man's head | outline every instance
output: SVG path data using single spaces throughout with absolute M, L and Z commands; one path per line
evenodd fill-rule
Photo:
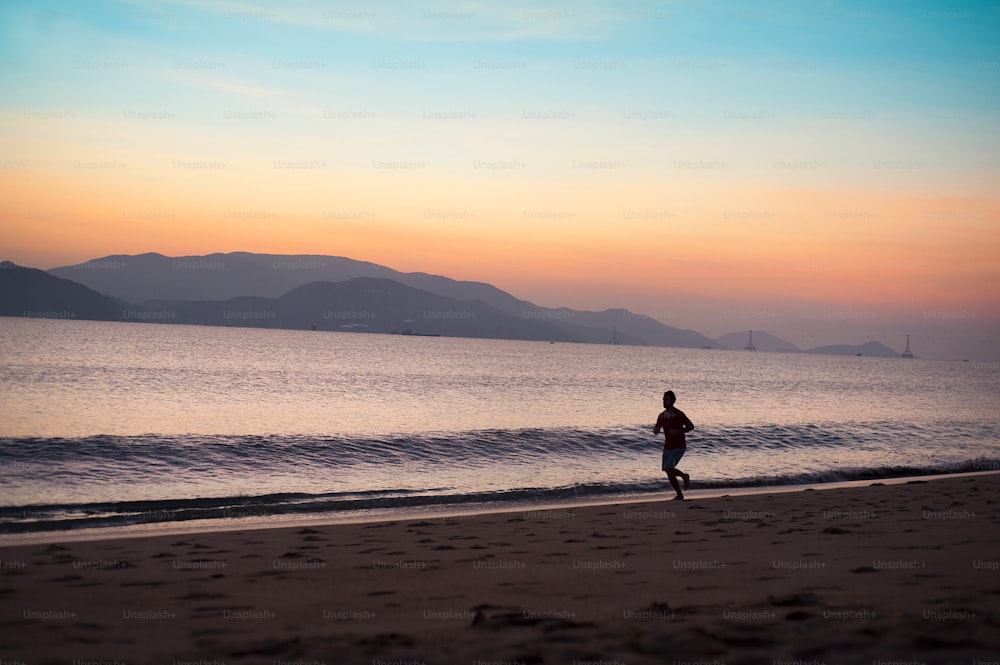
M 676 402 L 676 397 L 673 391 L 669 390 L 663 394 L 663 405 L 665 408 L 669 408 Z

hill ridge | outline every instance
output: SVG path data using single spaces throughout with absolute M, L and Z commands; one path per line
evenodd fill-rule
M 338 256 L 311 254 L 259 254 L 248 251 L 173 257 L 152 253 L 133 255 L 110 255 L 79 264 L 50 269 L 51 274 L 78 280 L 94 289 L 132 302 L 156 304 L 181 301 L 220 300 L 241 296 L 258 296 L 275 298 L 292 289 L 314 281 L 341 281 L 355 277 L 385 277 L 427 292 L 463 300 L 481 300 L 508 314 L 526 319 L 546 320 L 564 329 L 568 335 L 594 342 L 610 342 L 613 335 L 622 343 L 697 348 L 714 345 L 713 341 L 696 331 L 679 329 L 621 308 L 611 308 L 602 312 L 579 311 L 568 308 L 546 308 L 521 299 L 487 282 L 464 281 L 422 272 L 403 273 L 379 264 Z

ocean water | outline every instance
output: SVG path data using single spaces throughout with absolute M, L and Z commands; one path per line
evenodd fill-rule
M 670 489 L 658 465 L 663 438 L 651 434 L 664 389 L 672 389 L 695 426 L 681 467 L 692 475 L 692 496 L 700 491 L 998 469 L 1000 371 L 993 364 L 683 349 L 147 324 L 0 318 L 0 534 L 151 524 L 283 519 L 287 517 L 392 514 L 444 506 L 494 506 L 651 495 Z

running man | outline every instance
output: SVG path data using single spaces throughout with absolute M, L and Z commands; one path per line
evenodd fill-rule
M 662 459 L 662 470 L 666 472 L 669 480 L 676 493 L 675 500 L 683 500 L 684 496 L 677 478 L 682 478 L 684 491 L 689 488 L 690 476 L 676 467 L 686 450 L 685 434 L 693 430 L 694 426 L 688 417 L 680 410 L 674 407 L 676 397 L 673 391 L 666 391 L 663 396 L 664 411 L 659 414 L 653 430 L 654 434 L 658 434 L 663 429 L 665 441 Z

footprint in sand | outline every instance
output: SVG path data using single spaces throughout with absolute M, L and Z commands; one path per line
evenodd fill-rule
M 124 588 L 146 587 L 151 588 L 158 588 L 167 585 L 167 582 L 163 581 L 150 581 L 146 582 L 123 582 L 120 586 Z
M 193 592 L 182 596 L 176 597 L 177 600 L 186 601 L 203 601 L 227 598 L 226 594 L 219 593 L 199 592 Z

